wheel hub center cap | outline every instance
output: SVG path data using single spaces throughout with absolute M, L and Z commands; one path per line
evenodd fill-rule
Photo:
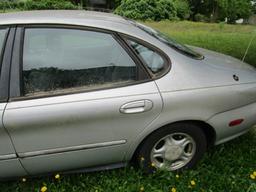
M 182 153 L 182 148 L 178 146 L 172 146 L 174 145 L 170 146 L 169 146 L 165 153 L 165 158 L 169 161 L 177 160 L 181 155 Z

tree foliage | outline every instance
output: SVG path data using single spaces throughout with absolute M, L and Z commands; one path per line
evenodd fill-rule
M 114 4 L 116 8 L 117 7 L 120 6 L 121 2 L 121 0 L 114 0 Z
M 256 0 L 106 0 L 112 3 L 108 8 L 117 7 L 115 13 L 129 18 L 141 20 L 151 20 L 160 21 L 158 20 L 186 19 L 190 18 L 191 20 L 200 21 L 213 21 L 211 22 L 222 21 L 227 18 L 228 23 L 235 23 L 236 20 L 241 18 L 248 19 L 252 14 L 256 14 Z M 0 0 L 0 10 L 4 11 L 9 9 L 26 10 L 58 9 L 78 9 L 82 7 L 91 6 L 86 4 L 89 1 L 85 0 Z
M 176 7 L 175 6 L 174 1 L 170 0 L 122 0 L 121 4 L 117 8 L 115 12 L 116 13 L 122 16 L 124 16 L 132 19 L 143 20 L 150 20 L 159 21 L 165 19 L 172 19 L 176 17 L 177 15 Z
M 220 17 L 223 18 L 227 18 L 229 24 L 230 23 L 235 23 L 236 20 L 241 18 L 246 19 L 248 19 L 252 13 L 252 4 L 251 0 L 218 0 L 218 4 L 220 8 Z
M 192 19 L 195 19 L 195 15 L 199 13 L 200 14 L 204 15 L 210 19 L 208 20 L 214 20 L 212 21 L 219 20 L 224 20 L 226 17 L 229 23 L 234 23 L 236 20 L 241 18 L 246 19 L 252 14 L 252 9 L 253 5 L 251 0 L 189 0 L 190 5 L 192 13 Z M 256 0 L 253 1 L 256 2 Z
M 0 9 L 3 10 L 11 9 L 26 10 L 39 10 L 56 9 L 78 9 L 78 7 L 73 4 L 69 1 L 65 0 L 27 0 L 25 1 L 0 1 Z
M 188 19 L 190 16 L 190 11 L 191 13 L 190 9 L 189 4 L 187 0 L 176 0 L 174 1 L 177 13 L 177 17 L 183 20 L 184 19 Z
M 254 0 L 253 3 L 253 13 L 256 14 L 256 0 Z
M 190 7 L 192 12 L 192 14 L 193 18 L 196 14 L 201 14 L 206 16 L 209 17 L 215 13 L 216 12 L 217 4 L 217 0 L 189 0 Z

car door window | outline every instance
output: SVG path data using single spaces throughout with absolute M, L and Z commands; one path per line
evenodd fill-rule
M 114 38 L 111 34 L 100 32 L 88 31 L 75 29 L 53 28 L 26 28 L 25 32 L 23 54 L 23 92 L 25 96 L 30 96 L 44 94 L 58 94 L 76 91 L 81 91 L 89 89 L 101 88 L 105 88 L 131 83 L 138 80 L 138 68 L 134 62 L 127 53 Z
M 154 50 L 139 43 L 135 41 L 129 40 L 128 41 L 131 46 L 139 56 L 144 62 L 149 69 L 151 70 L 151 72 L 155 74 L 160 72 L 165 69 L 165 60 L 159 53 Z

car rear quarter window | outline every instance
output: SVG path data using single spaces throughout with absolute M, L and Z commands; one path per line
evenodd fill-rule
M 23 55 L 23 91 L 25 96 L 52 94 L 59 94 L 90 89 L 105 88 L 131 83 L 138 80 L 138 68 L 132 59 L 111 34 L 99 32 L 75 29 L 57 28 L 25 28 Z
M 135 51 L 142 59 L 146 65 L 151 71 L 151 72 L 156 73 L 161 72 L 159 71 L 163 70 L 165 63 L 164 59 L 155 51 L 147 47 L 142 45 L 137 42 L 129 40 L 130 44 Z

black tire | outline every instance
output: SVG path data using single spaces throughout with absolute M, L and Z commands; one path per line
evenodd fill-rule
M 201 128 L 193 124 L 183 123 L 178 123 L 163 127 L 157 130 L 147 137 L 142 143 L 139 147 L 135 155 L 135 163 L 147 173 L 151 173 L 156 171 L 159 167 L 153 163 L 152 158 L 155 160 L 152 154 L 152 150 L 157 148 L 161 143 L 159 142 L 167 142 L 164 139 L 171 137 L 174 138 L 179 136 L 182 140 L 183 133 L 185 138 L 187 135 L 192 141 L 190 145 L 193 147 L 190 147 L 193 152 L 191 156 L 184 166 L 178 168 L 173 170 L 171 168 L 166 170 L 173 171 L 179 171 L 190 168 L 193 168 L 198 162 L 201 159 L 207 148 L 207 144 L 206 137 Z M 172 151 L 176 151 L 176 148 L 172 146 L 176 145 L 167 145 Z M 181 150 L 182 147 L 183 152 L 185 151 L 187 146 L 183 147 L 179 146 L 177 150 Z M 164 157 L 162 161 L 169 162 L 170 159 L 166 160 Z M 164 153 L 165 158 L 167 153 Z M 169 159 L 172 156 L 168 155 Z M 172 163 L 173 165 L 176 163 Z M 168 153 L 173 154 L 175 153 Z M 160 140 L 163 139 L 163 141 Z

